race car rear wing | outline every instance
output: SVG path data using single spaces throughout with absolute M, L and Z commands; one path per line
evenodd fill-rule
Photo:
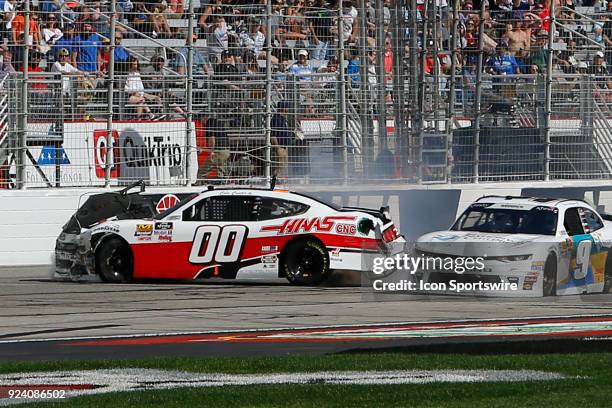
M 391 222 L 389 214 L 389 206 L 383 206 L 378 210 L 366 208 L 358 207 L 341 207 L 339 211 L 358 211 L 363 212 L 369 214 L 378 218 L 385 224 Z

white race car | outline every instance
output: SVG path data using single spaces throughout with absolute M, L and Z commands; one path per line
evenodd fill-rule
M 473 258 L 482 257 L 481 267 L 461 272 L 441 269 L 420 271 L 416 277 L 433 288 L 438 283 L 443 283 L 442 288 L 452 281 L 474 284 L 480 282 L 491 284 L 503 282 L 514 283 L 517 289 L 510 292 L 503 290 L 498 293 L 490 292 L 485 294 L 520 296 L 545 296 L 608 292 L 612 286 L 612 225 L 610 216 L 600 214 L 587 202 L 576 200 L 503 196 L 485 196 L 470 205 L 449 230 L 430 233 L 419 238 L 415 246 L 418 254 L 428 257 Z
M 134 279 L 153 278 L 160 279 L 249 278 L 259 273 L 283 277 L 296 284 L 315 284 L 321 282 L 334 270 L 367 271 L 371 264 L 368 260 L 375 254 L 389 255 L 395 247 L 402 251 L 404 241 L 389 217 L 388 209 L 339 208 L 304 195 L 281 190 L 242 188 L 209 188 L 205 191 L 185 197 L 174 197 L 176 205 L 157 215 L 151 211 L 159 197 L 152 202 L 145 192 L 128 194 L 124 191 L 92 196 L 64 227 L 56 243 L 56 276 L 73 279 L 83 275 L 98 275 L 106 282 L 128 282 Z

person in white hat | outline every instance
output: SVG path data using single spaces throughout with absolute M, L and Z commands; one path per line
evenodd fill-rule
M 298 52 L 298 60 L 294 64 L 289 67 L 289 73 L 297 76 L 300 81 L 311 81 L 313 72 L 312 68 L 309 63 L 308 59 L 309 53 L 303 49 Z

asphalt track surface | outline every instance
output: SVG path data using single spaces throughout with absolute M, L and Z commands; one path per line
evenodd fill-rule
M 280 355 L 292 353 L 322 353 L 372 349 L 386 349 L 454 343 L 487 343 L 491 341 L 562 340 L 569 338 L 610 338 L 612 334 L 612 295 L 606 294 L 528 299 L 433 296 L 388 297 L 383 300 L 373 298 L 359 287 L 348 284 L 358 282 L 358 278 L 341 276 L 325 286 L 315 288 L 290 286 L 283 281 L 241 282 L 150 282 L 127 285 L 114 285 L 95 282 L 76 283 L 51 281 L 48 267 L 0 268 L 0 360 L 84 359 L 132 358 L 156 356 L 209 356 Z M 599 344 L 608 349 L 609 340 L 602 340 Z

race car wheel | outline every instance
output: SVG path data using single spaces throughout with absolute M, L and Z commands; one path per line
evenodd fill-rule
M 117 238 L 111 238 L 101 244 L 100 248 L 96 252 L 96 267 L 101 279 L 105 282 L 114 283 L 123 283 L 132 281 L 132 256 L 129 248 L 125 242 Z
M 326 279 L 330 275 L 329 264 L 329 259 L 327 251 L 323 245 L 316 241 L 312 240 L 306 240 L 302 241 L 296 241 L 289 244 L 283 253 L 281 267 L 290 283 L 298 285 L 315 285 Z
M 608 252 L 605 265 L 604 282 L 603 294 L 604 293 L 608 293 L 611 291 L 612 287 L 612 249 L 608 251 Z
M 547 259 L 544 266 L 543 285 L 543 296 L 556 296 L 557 276 L 557 263 L 556 258 L 554 254 L 550 254 Z

